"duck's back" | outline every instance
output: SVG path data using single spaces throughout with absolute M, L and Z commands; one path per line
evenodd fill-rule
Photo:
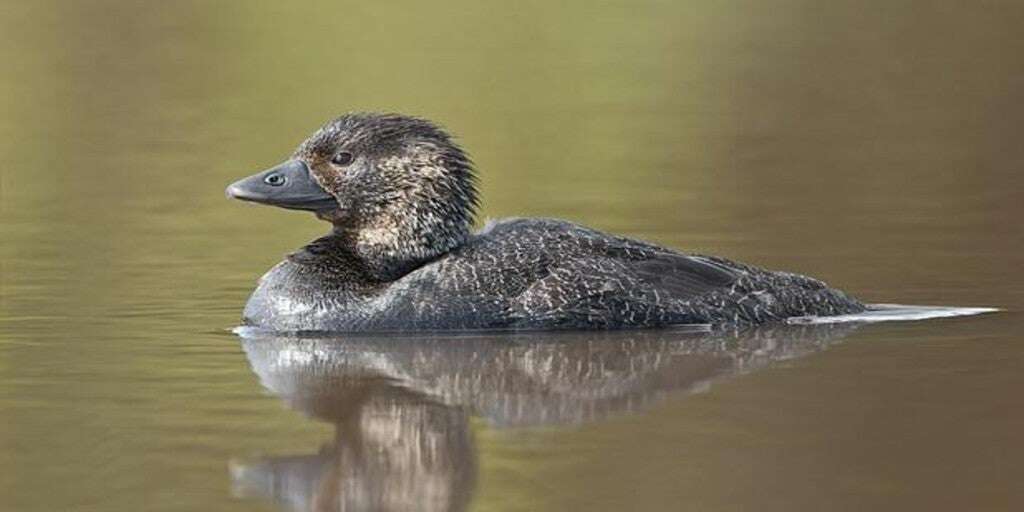
M 597 328 L 637 327 L 695 323 L 729 324 L 750 324 L 809 314 L 827 315 L 863 311 L 863 304 L 813 278 L 779 272 L 770 272 L 718 258 L 688 255 L 639 241 L 612 236 L 564 221 L 541 219 L 512 219 L 491 223 L 458 250 L 405 276 L 387 292 L 407 315 L 434 327 Z

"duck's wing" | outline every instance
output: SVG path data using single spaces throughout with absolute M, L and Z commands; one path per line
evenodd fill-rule
M 730 287 L 739 278 L 740 273 L 725 266 L 701 257 L 669 252 L 662 252 L 653 255 L 649 258 L 628 263 L 628 269 L 640 280 L 662 293 L 666 293 L 678 300 L 684 300 L 713 291 Z
M 683 306 L 689 299 L 731 286 L 740 277 L 737 272 L 704 259 L 665 251 L 629 257 L 591 256 L 570 258 L 551 267 L 548 274 L 533 283 L 513 301 L 511 315 L 525 328 L 532 324 L 567 327 L 600 325 L 606 327 L 690 323 L 700 321 L 689 316 L 689 310 Z

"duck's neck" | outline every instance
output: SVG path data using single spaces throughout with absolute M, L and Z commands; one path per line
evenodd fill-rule
M 335 225 L 332 236 L 339 237 L 351 252 L 375 278 L 384 282 L 393 281 L 423 265 L 440 257 L 463 244 L 469 236 L 468 222 L 451 223 L 439 219 L 432 223 L 423 221 L 405 224 L 379 223 L 355 227 L 351 226 Z

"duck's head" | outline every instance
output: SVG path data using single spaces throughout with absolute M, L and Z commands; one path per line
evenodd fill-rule
M 445 131 L 426 120 L 395 114 L 360 114 L 344 115 L 326 124 L 300 145 L 290 159 L 277 166 L 234 183 L 227 188 L 228 196 L 242 200 L 313 212 L 320 218 L 331 222 L 339 233 L 351 237 L 356 250 L 383 274 L 392 274 L 448 251 L 464 242 L 470 231 L 477 202 L 474 173 L 470 160 Z

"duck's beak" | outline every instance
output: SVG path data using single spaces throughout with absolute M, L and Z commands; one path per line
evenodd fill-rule
M 313 178 L 307 165 L 300 160 L 292 159 L 266 171 L 244 178 L 230 185 L 226 190 L 227 196 L 235 199 L 277 206 L 283 208 L 312 211 L 330 210 L 338 206 L 336 199 L 322 188 Z

